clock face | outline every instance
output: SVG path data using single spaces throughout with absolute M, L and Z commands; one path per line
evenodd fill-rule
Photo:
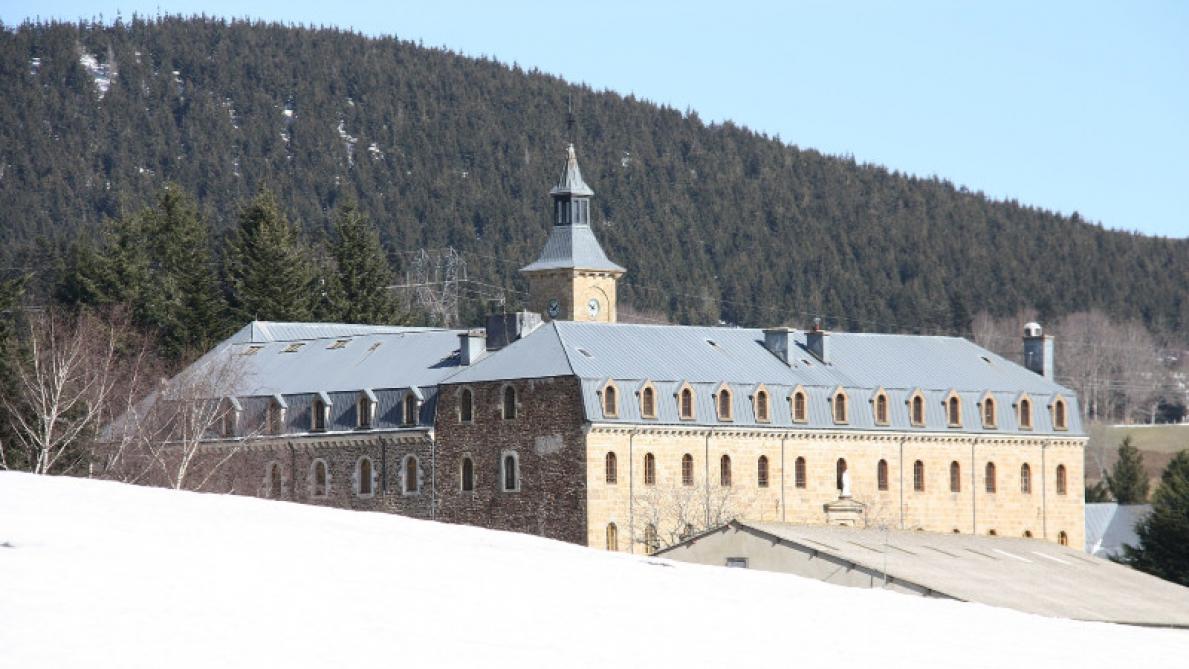
M 548 303 L 547 309 L 549 316 L 554 318 L 558 316 L 560 312 L 560 304 L 559 300 L 555 299 L 551 299 Z
M 597 298 L 591 298 L 587 304 L 587 308 L 589 315 L 592 319 L 596 317 L 600 310 L 600 304 Z

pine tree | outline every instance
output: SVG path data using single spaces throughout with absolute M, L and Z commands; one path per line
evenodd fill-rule
M 156 208 L 142 213 L 143 226 L 149 245 L 149 253 L 153 267 L 153 279 L 146 293 L 151 297 L 150 311 L 152 323 L 160 330 L 164 352 L 171 357 L 178 357 L 188 350 L 199 351 L 206 350 L 224 334 L 226 329 L 226 303 L 221 293 L 214 269 L 214 259 L 207 225 L 200 218 L 194 200 L 175 184 L 167 184 L 160 195 Z
M 1124 546 L 1124 554 L 1121 561 L 1140 570 L 1182 585 L 1189 586 L 1189 551 L 1185 551 L 1189 543 L 1189 450 L 1182 450 L 1176 455 L 1163 472 L 1160 484 L 1152 498 L 1152 513 L 1137 524 L 1135 529 L 1139 540 L 1138 547 Z
M 242 209 L 236 229 L 228 240 L 225 255 L 225 272 L 231 310 L 241 320 L 310 320 L 317 295 L 308 251 L 301 244 L 296 230 L 283 215 L 274 194 L 263 188 L 254 199 Z
M 1110 501 L 1110 496 L 1108 488 L 1104 480 L 1100 480 L 1092 486 L 1085 486 L 1085 503 L 1089 504 L 1094 503 L 1105 503 Z
M 404 322 L 408 318 L 400 312 L 390 289 L 392 278 L 388 261 L 382 248 L 378 231 L 352 203 L 340 207 L 335 225 L 336 238 L 333 247 L 333 258 L 337 271 L 337 288 L 341 293 L 342 305 L 341 320 L 350 323 L 393 324 Z
M 1132 444 L 1130 436 L 1124 438 L 1118 449 L 1118 459 L 1110 471 L 1106 475 L 1106 481 L 1112 495 L 1119 504 L 1138 504 L 1147 502 L 1149 491 L 1149 481 L 1143 465 L 1143 456 Z

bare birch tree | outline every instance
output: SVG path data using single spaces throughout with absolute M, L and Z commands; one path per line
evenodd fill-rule
M 722 526 L 741 515 L 741 509 L 749 506 L 732 485 L 690 486 L 672 482 L 662 485 L 645 486 L 639 494 L 633 495 L 634 521 L 632 541 L 645 545 L 649 553 L 678 543 L 701 532 Z
M 0 444 L 0 466 L 8 468 L 7 451 L 14 448 L 22 450 L 31 472 L 41 474 L 73 470 L 88 456 L 85 447 L 106 418 L 110 417 L 108 404 L 113 390 L 123 382 L 128 369 L 123 363 L 122 347 L 129 341 L 131 329 L 122 313 L 114 311 L 103 317 L 85 309 L 72 314 L 53 309 L 27 315 L 23 350 L 15 353 L 11 364 L 15 387 L 2 398 L 3 407 L 12 425 L 14 444 Z

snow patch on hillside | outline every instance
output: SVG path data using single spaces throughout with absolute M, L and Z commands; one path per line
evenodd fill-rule
M 0 472 L 0 656 L 5 667 L 310 667 L 401 666 L 564 667 L 727 667 L 731 666 L 978 667 L 1168 666 L 1189 655 L 1189 633 L 1057 620 L 977 605 L 829 585 L 788 575 L 691 565 L 594 550 L 533 537 L 410 519 L 233 496 L 176 492 L 105 482 Z
M 117 74 L 114 62 L 100 63 L 95 55 L 84 53 L 79 56 L 79 63 L 91 76 L 96 87 L 98 99 L 102 99 L 109 91 L 112 81 Z

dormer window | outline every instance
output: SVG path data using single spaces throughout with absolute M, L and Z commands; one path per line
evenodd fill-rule
M 962 426 L 961 406 L 960 399 L 954 391 L 951 390 L 945 401 L 946 414 L 948 426 L 952 428 Z
M 766 423 L 770 421 L 770 406 L 769 393 L 762 387 L 756 391 L 754 398 L 754 412 L 756 421 Z
M 692 420 L 695 418 L 693 390 L 686 384 L 678 391 L 678 403 L 679 415 L 682 420 Z
M 613 418 L 618 416 L 618 397 L 617 388 L 612 382 L 608 381 L 604 387 L 602 393 L 602 405 L 604 417 Z
M 403 424 L 407 426 L 416 425 L 418 421 L 419 413 L 419 403 L 418 399 L 414 393 L 408 392 L 405 396 L 403 402 Z
M 374 396 L 368 390 L 360 393 L 356 403 L 357 415 L 357 427 L 363 429 L 369 429 L 373 426 L 376 403 Z
M 1033 426 L 1033 415 L 1031 399 L 1025 396 L 1019 399 L 1017 403 L 1018 419 L 1019 428 L 1023 430 L 1031 430 Z
M 724 385 L 718 389 L 716 407 L 717 405 L 718 420 L 723 421 L 729 421 L 733 419 L 732 412 L 732 398 L 731 391 Z
M 873 411 L 874 421 L 876 425 L 888 425 L 889 421 L 889 405 L 887 393 L 882 389 L 878 389 L 873 399 Z
M 988 393 L 983 398 L 981 404 L 982 423 L 985 429 L 993 429 L 997 427 L 997 411 L 996 402 L 993 396 Z
M 224 410 L 221 418 L 222 422 L 222 436 L 226 438 L 232 438 L 237 435 L 240 410 L 237 402 L 233 399 L 229 399 L 224 402 Z
M 656 418 L 656 393 L 655 389 L 651 384 L 647 384 L 640 390 L 640 409 L 642 418 Z
M 910 407 L 910 421 L 913 427 L 924 427 L 926 420 L 926 409 L 925 400 L 923 395 L 919 390 L 914 392 L 909 401 Z
M 313 399 L 311 410 L 311 427 L 312 431 L 326 431 L 327 405 L 320 397 Z
M 831 399 L 833 420 L 835 424 L 844 424 L 848 422 L 848 405 L 847 407 L 848 398 L 845 392 L 840 388 L 835 391 Z
M 797 387 L 794 391 L 791 397 L 791 401 L 792 421 L 798 423 L 803 423 L 807 422 L 807 395 L 804 389 Z
M 286 405 L 280 395 L 275 395 L 269 402 L 267 407 L 266 424 L 267 431 L 271 434 L 282 434 L 284 425 Z
M 1053 426 L 1054 430 L 1064 430 L 1068 429 L 1067 414 L 1067 406 L 1065 401 L 1061 396 L 1057 396 L 1052 404 Z

